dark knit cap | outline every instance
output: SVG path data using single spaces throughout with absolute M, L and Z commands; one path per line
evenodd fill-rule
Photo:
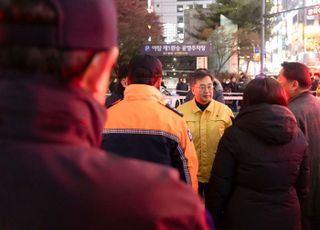
M 113 0 L 37 0 L 29 1 L 30 4 L 34 4 L 37 8 L 29 15 L 25 7 L 19 7 L 23 1 L 11 0 L 0 2 L 0 45 L 14 45 L 37 46 L 45 46 L 69 49 L 81 49 L 104 50 L 117 45 L 117 18 L 115 6 Z M 44 7 L 42 3 L 49 5 L 56 14 L 49 20 L 41 18 L 41 11 Z
M 145 78 L 162 77 L 162 65 L 159 59 L 155 57 L 148 55 L 138 55 L 134 57 L 130 60 L 129 67 L 129 78 L 133 77 L 137 79 L 138 78 Z

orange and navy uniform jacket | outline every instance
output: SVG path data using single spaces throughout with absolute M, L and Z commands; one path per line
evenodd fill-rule
M 187 125 L 178 112 L 165 106 L 164 98 L 158 89 L 152 86 L 140 84 L 133 84 L 126 87 L 124 94 L 124 99 L 111 107 L 107 109 L 108 118 L 103 131 L 103 148 L 108 151 L 124 156 L 162 164 L 174 167 L 179 171 L 181 179 L 190 184 L 197 192 L 198 182 L 197 178 L 198 166 L 198 161 L 191 134 L 188 130 Z

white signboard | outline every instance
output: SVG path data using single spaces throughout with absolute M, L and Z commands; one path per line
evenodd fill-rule
M 208 57 L 197 57 L 196 66 L 197 69 L 202 68 L 208 69 Z

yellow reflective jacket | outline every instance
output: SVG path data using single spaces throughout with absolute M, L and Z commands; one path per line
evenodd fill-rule
M 195 99 L 180 105 L 177 109 L 184 114 L 184 119 L 189 127 L 193 137 L 193 141 L 195 146 L 198 158 L 199 166 L 198 177 L 198 181 L 202 183 L 207 183 L 209 180 L 213 163 L 219 142 L 224 132 L 227 127 L 231 126 L 232 122 L 231 117 L 235 117 L 229 107 L 219 102 L 212 100 L 208 107 L 203 111 L 196 105 Z

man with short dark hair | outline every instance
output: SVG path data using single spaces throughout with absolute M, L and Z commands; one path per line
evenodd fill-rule
M 193 143 L 191 137 L 188 133 L 187 125 L 178 112 L 166 105 L 163 97 L 160 91 L 160 87 L 162 79 L 162 65 L 158 58 L 147 55 L 139 55 L 132 58 L 129 64 L 128 85 L 125 90 L 123 100 L 108 109 L 108 118 L 103 131 L 103 148 L 108 151 L 116 153 L 123 156 L 149 161 L 174 167 L 179 171 L 181 179 L 192 186 L 196 191 L 198 186 L 197 177 L 198 163 Z
M 301 63 L 295 62 L 284 62 L 278 78 L 281 85 L 285 88 L 289 101 L 288 107 L 292 110 L 297 120 L 299 126 L 305 135 L 309 145 L 307 150 L 310 160 L 310 191 L 307 197 L 306 205 L 303 206 L 304 218 L 307 217 L 310 219 L 310 229 L 315 230 L 320 229 L 320 167 L 320 144 L 319 140 L 320 136 L 320 101 L 310 93 L 311 81 L 311 75 L 308 67 Z M 309 229 L 306 225 L 303 229 Z M 305 220 L 303 224 L 306 224 Z
M 138 161 L 125 159 L 106 153 L 100 149 L 102 128 L 105 121 L 105 95 L 111 70 L 118 56 L 116 11 L 112 0 L 7 0 L 0 2 L 0 129 L 1 150 L 0 155 L 0 229 L 148 229 L 207 229 L 203 205 L 191 188 L 178 180 L 178 174 L 168 168 Z
M 232 124 L 231 116 L 233 118 L 233 113 L 229 107 L 219 102 L 212 99 L 212 96 L 214 92 L 214 78 L 210 71 L 203 69 L 199 69 L 190 75 L 190 83 L 192 92 L 194 96 L 192 100 L 180 105 L 177 109 L 184 114 L 184 119 L 190 129 L 194 139 L 194 143 L 199 161 L 198 182 L 199 180 L 199 194 L 204 197 L 204 192 L 210 178 L 212 166 L 220 139 L 224 132 L 224 130 Z

